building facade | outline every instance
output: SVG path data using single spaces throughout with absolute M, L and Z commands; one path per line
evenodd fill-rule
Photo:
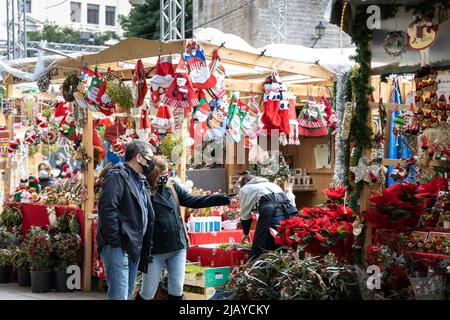
M 25 0 L 27 17 L 26 26 L 27 31 L 38 31 L 44 24 L 49 23 L 64 27 L 70 27 L 81 32 L 88 34 L 109 31 L 113 31 L 120 35 L 123 33 L 119 22 L 119 15 L 128 15 L 131 9 L 131 6 L 128 0 L 30 0 Z M 6 30 L 6 0 L 0 0 L 0 40 L 6 40 L 7 35 Z
M 324 14 L 329 0 L 208 0 L 193 0 L 193 27 L 210 27 L 219 29 L 223 32 L 238 35 L 254 47 L 262 47 L 271 43 L 283 43 L 301 45 L 310 47 L 315 43 L 315 48 L 335 48 L 340 46 L 340 29 L 324 21 Z M 314 39 L 316 35 L 315 28 L 321 21 L 326 28 L 325 35 L 319 40 Z M 351 47 L 351 38 L 343 33 L 342 38 L 343 47 Z M 276 27 L 284 37 L 277 36 Z

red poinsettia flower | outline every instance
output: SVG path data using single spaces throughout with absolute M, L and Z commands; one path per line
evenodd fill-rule
M 334 200 L 339 200 L 345 197 L 346 188 L 342 186 L 340 186 L 335 188 L 330 188 L 326 189 L 323 191 L 329 199 Z
M 419 185 L 416 196 L 419 197 L 435 197 L 440 191 L 444 191 L 448 190 L 448 180 L 445 178 L 435 177 L 428 182 Z
M 314 237 L 320 242 L 325 242 L 325 238 L 321 235 L 322 234 L 316 233 Z

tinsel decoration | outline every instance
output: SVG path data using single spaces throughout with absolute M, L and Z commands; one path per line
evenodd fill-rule
M 75 123 L 77 128 L 84 128 L 87 122 L 87 110 L 85 109 L 80 107 L 77 102 L 74 102 L 72 106 L 73 114 L 74 120 L 75 118 Z
M 348 140 L 350 135 L 350 130 L 353 113 L 353 104 L 354 103 L 350 102 L 345 103 L 345 104 L 342 122 L 341 131 L 341 136 L 343 140 Z
M 342 136 L 342 130 L 343 126 L 337 126 L 335 137 L 335 150 L 336 156 L 334 168 L 334 174 L 333 181 L 338 185 L 345 185 L 346 177 L 348 173 L 348 169 L 346 165 L 345 154 L 348 153 L 347 146 L 348 146 L 345 142 L 345 140 Z M 343 123 L 344 114 L 345 110 L 345 100 L 346 86 L 349 75 L 349 72 L 339 72 L 337 75 L 335 100 L 336 118 L 338 123 Z

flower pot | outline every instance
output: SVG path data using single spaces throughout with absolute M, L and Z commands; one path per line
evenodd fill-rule
M 65 270 L 55 270 L 54 273 L 54 278 L 55 288 L 57 292 L 65 292 L 74 291 L 67 288 L 67 280 L 69 276 L 69 274 L 67 274 Z
M 18 276 L 18 282 L 19 286 L 24 287 L 30 287 L 31 285 L 31 275 L 30 270 L 26 269 L 19 269 L 17 270 Z
M 49 292 L 51 291 L 52 277 L 52 271 L 31 271 L 31 282 L 32 292 L 35 293 L 42 293 Z
M 11 266 L 0 266 L 0 283 L 8 283 L 10 282 L 11 274 Z

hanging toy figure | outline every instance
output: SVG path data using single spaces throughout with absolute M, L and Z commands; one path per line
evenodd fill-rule
M 17 137 L 15 140 L 11 140 L 8 145 L 7 151 L 9 155 L 14 155 L 20 147 L 21 142 L 20 141 Z
M 184 63 L 182 58 L 179 63 L 175 72 L 175 77 L 172 82 L 165 94 L 162 100 L 162 104 L 174 109 L 175 122 L 175 126 L 177 129 L 180 128 L 183 119 L 190 113 L 192 108 L 198 105 L 198 100 L 197 96 L 190 83 Z
M 170 132 L 174 124 L 174 118 L 170 110 L 166 105 L 161 104 L 158 106 L 158 110 L 156 115 L 152 122 L 153 127 L 161 134 L 164 134 Z
M 279 111 L 280 123 L 280 141 L 282 145 L 287 145 L 288 141 L 288 137 L 290 133 L 289 112 L 289 104 L 288 95 L 286 89 L 286 87 L 282 84 L 279 91 L 280 97 Z
M 150 121 L 148 115 L 148 105 L 144 103 L 141 107 L 139 129 L 135 130 L 139 138 L 140 139 L 145 141 L 148 140 L 149 135 L 151 131 L 151 126 Z
M 175 75 L 174 68 L 173 69 L 172 59 L 170 55 L 169 55 L 159 57 L 156 66 L 156 74 L 150 79 L 151 89 L 151 100 L 153 104 L 158 105 L 167 89 L 170 85 Z
M 301 112 L 298 120 L 299 124 L 299 131 L 302 136 L 309 136 L 314 137 L 325 136 L 328 134 L 327 125 L 326 121 L 324 119 L 319 106 L 316 102 L 310 100 L 306 103 Z
M 263 112 L 261 118 L 262 123 L 264 124 L 263 129 L 267 130 L 267 134 L 270 135 L 270 130 L 275 129 L 279 129 L 281 122 L 279 114 L 279 107 L 281 98 L 279 92 L 280 86 L 280 82 L 275 72 L 271 76 L 267 77 L 264 84 L 263 108 Z
M 216 100 L 211 100 L 210 105 L 213 109 L 207 121 L 209 129 L 207 135 L 209 140 L 213 140 L 222 138 L 225 134 L 226 130 L 226 118 L 227 118 L 225 109 L 227 109 L 226 103 L 221 99 Z
M 205 94 L 200 90 L 198 95 L 199 99 L 199 104 L 197 108 L 196 108 L 190 121 L 190 135 L 189 142 L 186 144 L 190 146 L 196 147 L 200 145 L 201 146 L 203 141 L 207 134 L 207 120 L 209 117 L 210 111 L 210 107 L 206 99 Z
M 216 77 L 212 74 L 206 63 L 206 59 L 204 49 L 195 42 L 193 41 L 187 45 L 184 55 L 184 59 L 188 65 L 190 73 L 190 78 L 192 81 L 192 86 L 197 89 L 210 89 L 216 86 L 217 82 Z
M 132 86 L 133 90 L 132 89 L 134 104 L 137 107 L 141 106 L 144 102 L 144 99 L 147 93 L 148 89 L 146 79 L 144 66 L 141 60 L 142 59 L 139 59 L 136 64 L 135 68 L 133 72 Z

